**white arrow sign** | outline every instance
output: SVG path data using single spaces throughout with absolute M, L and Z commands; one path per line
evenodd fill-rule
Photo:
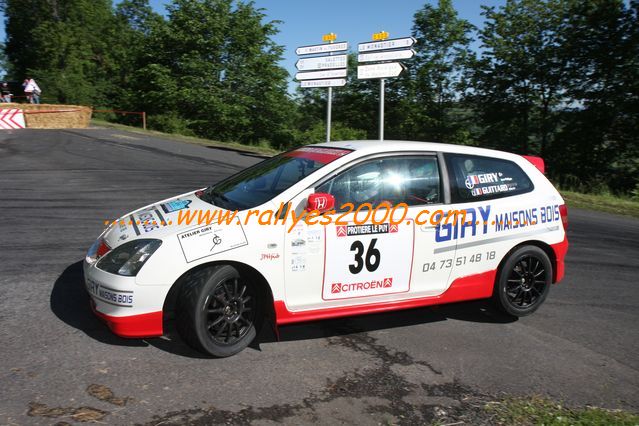
M 299 55 L 317 54 L 324 53 L 343 51 L 348 50 L 348 42 L 338 42 L 336 43 L 326 44 L 307 46 L 301 46 L 296 49 L 296 54 Z
M 301 82 L 301 88 L 311 88 L 334 87 L 343 87 L 346 83 L 346 79 L 327 79 L 323 80 L 310 80 Z
M 404 38 L 392 39 L 382 41 L 378 41 L 363 43 L 358 44 L 358 52 L 368 52 L 372 51 L 394 49 L 405 48 L 409 48 L 415 44 L 417 40 L 412 37 L 408 37 Z
M 301 71 L 321 70 L 328 69 L 347 68 L 347 55 L 336 55 L 334 56 L 329 56 L 306 58 L 298 60 L 296 64 L 296 68 Z
M 317 71 L 297 73 L 294 78 L 299 81 L 305 80 L 334 78 L 345 77 L 347 76 L 347 69 L 334 69 L 336 70 Z
M 407 50 L 389 51 L 380 52 L 372 53 L 364 53 L 358 55 L 358 61 L 361 62 L 388 61 L 391 60 L 406 59 L 410 59 L 415 55 L 415 51 L 411 49 L 405 49 Z
M 400 75 L 405 68 L 401 63 L 395 62 L 386 63 L 369 65 L 361 65 L 357 67 L 358 79 L 370 79 L 385 78 L 396 77 Z

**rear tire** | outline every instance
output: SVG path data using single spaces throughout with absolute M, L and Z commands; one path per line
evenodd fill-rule
M 535 246 L 524 246 L 517 249 L 508 257 L 500 271 L 499 278 L 494 291 L 493 298 L 497 306 L 503 311 L 511 315 L 518 317 L 529 315 L 536 311 L 546 298 L 549 292 L 552 281 L 552 265 L 548 256 L 543 250 Z
M 241 351 L 251 343 L 256 335 L 256 324 L 261 318 L 261 313 L 256 286 L 242 277 L 236 268 L 229 265 L 222 265 L 200 270 L 193 273 L 182 289 L 177 305 L 177 328 L 182 338 L 192 347 L 215 357 L 228 357 Z

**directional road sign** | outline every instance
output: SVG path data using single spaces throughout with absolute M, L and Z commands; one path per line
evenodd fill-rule
M 363 53 L 358 55 L 358 62 L 365 62 L 386 61 L 402 59 L 410 59 L 415 55 L 415 51 L 411 49 L 406 49 L 402 50 L 390 51 L 385 51 L 370 53 Z
M 361 65 L 357 67 L 358 79 L 370 79 L 387 78 L 396 77 L 400 75 L 405 68 L 401 63 L 395 62 L 386 63 L 367 65 Z
M 412 37 L 404 37 L 406 38 L 390 39 L 382 41 L 377 41 L 362 43 L 358 44 L 358 52 L 368 52 L 373 51 L 395 49 L 406 48 L 410 48 L 416 43 L 416 39 Z
M 334 78 L 345 77 L 347 76 L 347 71 L 344 67 L 344 69 L 339 69 L 320 71 L 316 71 L 296 73 L 295 79 L 299 81 L 305 80 Z
M 313 80 L 301 81 L 300 86 L 303 88 L 312 88 L 335 87 L 341 87 L 346 85 L 346 79 L 325 79 L 321 80 Z
M 314 57 L 299 59 L 296 64 L 296 68 L 301 71 L 323 70 L 328 69 L 347 68 L 347 55 L 343 55 L 328 56 L 318 57 Z
M 296 55 L 302 55 L 317 54 L 344 51 L 348 50 L 348 42 L 338 42 L 336 43 L 326 44 L 306 46 L 301 46 L 296 49 Z

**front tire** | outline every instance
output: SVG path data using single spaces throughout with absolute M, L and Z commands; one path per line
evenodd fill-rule
M 508 257 L 500 271 L 499 279 L 495 288 L 493 298 L 499 308 L 508 314 L 518 317 L 529 315 L 536 311 L 546 298 L 549 292 L 552 281 L 552 265 L 548 256 L 543 250 L 535 246 L 524 246 L 517 249 Z
M 216 357 L 228 357 L 241 351 L 251 343 L 256 335 L 256 324 L 260 316 L 256 286 L 242 277 L 237 269 L 229 265 L 222 265 L 195 271 L 184 285 L 178 300 L 177 311 L 177 328 L 182 338 L 192 347 Z

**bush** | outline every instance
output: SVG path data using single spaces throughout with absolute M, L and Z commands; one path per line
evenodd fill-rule
M 194 136 L 194 132 L 189 127 L 190 122 L 187 120 L 181 117 L 175 112 L 153 115 L 149 115 L 147 118 L 147 124 L 149 129 L 155 130 L 166 133 L 177 134 L 188 136 Z
M 305 145 L 318 143 L 322 143 L 326 141 L 326 126 L 324 122 L 316 122 L 313 126 L 303 132 L 299 132 L 295 137 L 296 143 L 298 145 Z M 367 138 L 367 134 L 365 130 L 351 128 L 343 125 L 337 122 L 333 122 L 331 129 L 331 141 L 361 140 Z

